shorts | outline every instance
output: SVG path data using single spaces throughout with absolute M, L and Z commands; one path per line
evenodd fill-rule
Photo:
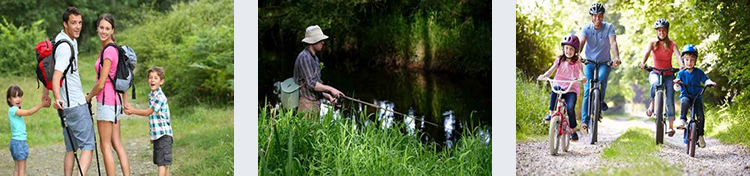
M 172 151 L 173 137 L 168 135 L 165 135 L 154 141 L 153 146 L 154 151 L 153 152 L 153 162 L 158 166 L 172 165 L 173 152 Z
M 66 117 L 66 121 L 67 129 L 62 129 L 65 140 L 66 152 L 72 152 L 73 148 L 80 149 L 85 151 L 94 150 L 95 148 L 95 139 L 92 118 L 87 106 L 86 104 L 64 109 L 64 114 Z M 67 128 L 71 131 L 74 139 L 74 148 L 71 144 Z
M 9 148 L 13 159 L 15 161 L 19 161 L 26 160 L 28 157 L 29 149 L 27 144 L 25 140 L 17 140 L 11 139 Z
M 117 110 L 116 110 L 114 105 L 106 105 L 98 103 L 97 104 L 97 108 L 96 112 L 97 120 L 100 121 L 104 121 L 115 122 L 115 119 L 119 119 L 119 116 L 123 113 L 122 109 L 122 105 L 117 105 Z

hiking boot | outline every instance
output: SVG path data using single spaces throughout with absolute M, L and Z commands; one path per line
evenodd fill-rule
M 549 124 L 551 119 L 551 117 L 552 116 L 548 115 L 544 118 L 544 123 L 547 124 Z
M 686 123 L 684 119 L 680 119 L 676 121 L 675 122 L 674 126 L 678 129 L 685 129 L 685 123 Z
M 601 105 L 601 110 L 603 111 L 607 111 L 609 107 L 608 106 L 606 103 L 602 102 Z
M 706 143 L 703 136 L 699 136 L 698 141 L 698 143 L 699 147 L 704 148 L 706 147 Z
M 577 142 L 579 138 L 578 137 L 577 132 L 576 134 L 575 132 L 571 134 L 571 140 L 575 142 Z

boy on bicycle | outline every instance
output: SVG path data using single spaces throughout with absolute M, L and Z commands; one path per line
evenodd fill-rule
M 706 74 L 700 69 L 695 67 L 698 55 L 695 45 L 688 44 L 682 48 L 681 56 L 686 63 L 686 69 L 683 70 L 677 73 L 677 77 L 674 81 L 674 89 L 680 91 L 681 111 L 680 119 L 677 124 L 677 129 L 684 129 L 685 123 L 687 119 L 686 115 L 691 105 L 692 100 L 695 100 L 695 102 L 693 110 L 697 117 L 704 117 L 703 104 L 702 97 L 696 97 L 701 90 L 700 89 L 701 82 L 707 86 L 716 86 L 716 83 L 710 80 Z M 704 120 L 696 124 L 698 139 L 698 146 L 705 149 L 706 144 L 703 136 L 704 134 Z M 682 82 L 688 86 L 682 89 L 678 82 Z M 687 143 L 687 137 L 684 137 L 684 142 Z

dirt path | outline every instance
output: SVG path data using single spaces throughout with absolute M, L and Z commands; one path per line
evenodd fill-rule
M 675 136 L 671 137 L 665 136 L 665 145 L 662 145 L 662 151 L 657 155 L 669 163 L 677 165 L 686 175 L 750 175 L 750 154 L 745 146 L 725 144 L 721 143 L 718 139 L 710 138 L 704 138 L 707 144 L 705 148 L 697 148 L 696 153 L 694 158 L 686 154 L 686 146 L 683 142 L 682 136 L 685 130 L 677 130 Z M 650 121 L 649 125 L 653 130 L 654 123 Z
M 516 175 L 562 175 L 577 174 L 581 171 L 593 170 L 602 166 L 600 160 L 600 152 L 608 146 L 624 132 L 629 127 L 635 125 L 640 122 L 603 119 L 602 123 L 600 123 L 599 136 L 598 142 L 594 145 L 590 145 L 588 136 L 582 135 L 579 131 L 579 142 L 574 142 L 570 144 L 569 152 L 561 152 L 556 156 L 550 155 L 548 151 L 548 144 L 547 140 L 534 142 L 517 143 L 516 152 Z
M 601 123 L 599 144 L 589 146 L 587 137 L 582 138 L 580 142 L 571 144 L 570 151 L 561 153 L 556 156 L 548 155 L 548 141 L 518 143 L 516 149 L 516 170 L 517 175 L 559 175 L 578 174 L 582 171 L 594 170 L 605 165 L 600 158 L 600 152 L 619 136 L 627 129 L 633 127 L 641 127 L 654 130 L 654 121 L 645 118 L 631 121 L 607 120 Z M 691 158 L 685 153 L 686 147 L 682 140 L 683 130 L 678 130 L 674 137 L 665 137 L 665 144 L 657 155 L 669 163 L 677 166 L 687 175 L 750 175 L 750 153 L 745 146 L 724 144 L 714 138 L 706 138 L 707 148 L 698 148 L 695 158 Z
M 29 159 L 27 159 L 27 175 L 63 175 L 63 159 L 65 151 L 65 147 L 63 143 L 44 146 L 30 146 L 29 151 Z M 128 155 L 128 159 L 130 164 L 131 174 L 135 176 L 142 175 L 156 175 L 156 168 L 152 161 L 152 146 L 145 140 L 125 140 L 123 142 Z M 14 163 L 8 149 L 0 150 L 0 157 L 3 161 L 0 164 L 0 175 L 12 175 L 14 168 Z M 96 159 L 92 157 L 91 165 L 86 175 L 97 175 Z M 115 155 L 116 171 L 116 175 L 122 175 L 122 171 L 115 153 L 113 149 L 112 153 Z M 99 159 L 102 175 L 106 175 L 103 158 L 101 153 L 99 153 Z M 125 119 L 130 117 L 122 117 Z M 76 173 L 78 172 L 76 166 Z

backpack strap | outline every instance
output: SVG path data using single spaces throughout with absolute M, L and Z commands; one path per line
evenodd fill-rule
M 97 80 L 99 77 L 100 73 L 102 70 L 104 58 L 103 59 L 103 54 L 106 49 L 110 47 L 115 47 L 115 48 L 118 52 L 118 65 L 120 61 L 119 54 L 120 54 L 117 45 L 114 43 L 109 43 L 101 50 L 99 58 L 100 60 L 99 64 L 100 68 L 98 72 L 97 70 Z M 113 91 L 115 88 L 115 82 L 113 78 L 108 74 L 107 73 L 107 77 L 112 85 Z M 106 97 L 106 93 L 102 93 L 102 105 L 104 105 L 105 97 Z M 122 102 L 121 98 L 117 92 L 118 91 L 114 91 L 116 96 L 117 96 L 121 103 L 123 103 Z M 117 114 L 117 103 L 115 103 L 115 114 Z M 117 118 L 115 118 L 115 125 L 117 122 Z M 122 113 L 122 111 L 119 112 Z
M 64 70 L 61 79 L 62 80 L 66 79 L 66 75 L 71 68 L 73 68 L 73 63 L 75 60 L 75 51 L 74 51 L 72 43 L 66 39 L 60 39 L 62 40 L 58 41 L 54 44 L 52 54 L 54 59 L 56 60 L 55 56 L 55 52 L 58 46 L 63 43 L 67 43 L 68 44 L 70 49 L 71 55 L 69 59 L 68 67 Z M 66 102 L 69 108 L 70 106 L 70 99 L 68 89 L 67 81 L 65 81 L 65 85 L 66 89 L 65 90 L 67 99 Z

